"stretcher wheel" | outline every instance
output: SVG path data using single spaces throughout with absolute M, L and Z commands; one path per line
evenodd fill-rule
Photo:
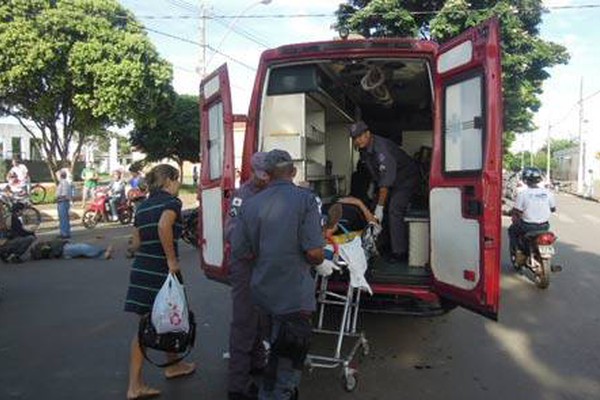
M 348 369 L 347 368 L 344 372 L 342 379 L 343 381 L 343 387 L 345 391 L 350 392 L 354 391 L 356 388 L 358 381 L 357 375 L 356 371 Z

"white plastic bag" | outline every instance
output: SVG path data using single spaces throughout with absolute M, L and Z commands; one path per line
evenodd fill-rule
M 152 309 L 151 320 L 158 334 L 170 332 L 189 332 L 188 308 L 183 285 L 179 281 L 177 277 L 170 272 L 168 276 L 156 297 Z
M 368 292 L 372 295 L 372 290 L 365 277 L 365 272 L 366 274 L 368 264 L 362 244 L 362 239 L 357 236 L 351 241 L 340 245 L 340 253 L 344 260 L 348 263 L 348 267 L 350 275 L 350 283 L 352 287 L 359 288 Z

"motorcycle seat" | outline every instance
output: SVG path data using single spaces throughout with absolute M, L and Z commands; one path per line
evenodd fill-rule
M 544 233 L 548 232 L 548 230 L 533 230 L 535 231 L 530 231 L 525 233 L 524 236 L 526 238 L 534 238 Z

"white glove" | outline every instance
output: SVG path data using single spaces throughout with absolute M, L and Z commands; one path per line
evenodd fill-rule
M 377 205 L 374 211 L 374 215 L 375 217 L 379 222 L 380 224 L 383 220 L 384 205 Z
M 322 276 L 329 276 L 333 273 L 334 267 L 333 269 L 333 264 L 332 262 L 328 260 L 324 260 L 322 264 L 316 266 L 315 269 L 317 273 L 318 274 Z
M 374 237 L 376 237 L 381 233 L 382 229 L 382 227 L 380 223 L 372 223 L 370 224 L 372 227 L 372 233 Z

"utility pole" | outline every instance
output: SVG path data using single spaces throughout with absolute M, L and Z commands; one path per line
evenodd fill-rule
M 578 134 L 579 148 L 579 160 L 578 164 L 577 185 L 577 194 L 583 194 L 584 188 L 584 155 L 583 132 L 584 113 L 583 106 L 583 77 L 581 77 L 580 85 L 579 108 Z
M 530 137 L 530 149 L 529 147 L 530 155 L 530 160 L 529 165 L 532 166 L 533 166 L 533 132 L 531 132 L 529 133 Z
M 203 0 L 200 0 L 200 38 L 201 50 L 199 58 L 198 72 L 201 80 L 206 76 L 207 48 L 207 42 L 206 44 L 207 36 L 207 9 L 205 4 Z
M 548 182 L 551 182 L 551 133 L 552 125 L 550 124 L 548 125 L 547 142 L 547 150 L 546 171 L 546 175 Z

